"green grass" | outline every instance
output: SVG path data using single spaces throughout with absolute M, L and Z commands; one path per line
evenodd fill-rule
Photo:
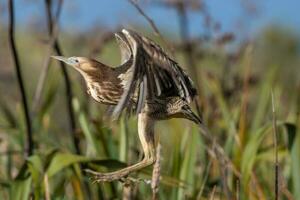
M 257 36 L 252 45 L 252 53 L 242 49 L 234 62 L 230 62 L 229 70 L 224 71 L 224 66 L 228 64 L 229 59 L 227 51 L 221 47 L 212 47 L 201 50 L 205 57 L 197 60 L 197 72 L 204 120 L 218 143 L 222 146 L 233 165 L 240 172 L 240 177 L 236 176 L 228 166 L 220 159 L 210 156 L 209 151 L 211 144 L 203 138 L 196 126 L 184 120 L 176 119 L 158 123 L 155 130 L 162 146 L 161 173 L 162 177 L 159 189 L 159 199 L 209 199 L 215 186 L 214 199 L 234 198 L 238 192 L 241 199 L 273 199 L 275 177 L 272 120 L 271 90 L 274 90 L 278 130 L 278 136 L 280 195 L 281 199 L 288 199 L 292 196 L 296 199 L 300 199 L 300 116 L 300 85 L 299 68 L 300 60 L 299 51 L 290 48 L 292 37 L 281 30 L 271 29 Z M 33 118 L 35 149 L 34 155 L 24 158 L 25 126 L 14 77 L 14 72 L 10 71 L 11 82 L 0 81 L 0 123 L 0 199 L 28 199 L 30 195 L 38 199 L 49 197 L 53 199 L 120 199 L 122 195 L 122 185 L 116 182 L 110 183 L 93 184 L 89 177 L 83 174 L 80 167 L 103 171 L 109 171 L 120 168 L 127 164 L 134 163 L 142 158 L 140 145 L 137 135 L 137 125 L 135 117 L 126 120 L 124 116 L 117 122 L 111 122 L 105 114 L 106 110 L 105 106 L 97 104 L 86 96 L 83 82 L 78 74 L 72 69 L 68 70 L 71 76 L 74 92 L 73 106 L 75 110 L 82 155 L 75 155 L 69 132 L 69 126 L 66 111 L 63 81 L 57 63 L 53 62 L 50 68 L 41 104 L 37 113 Z M 35 90 L 41 64 L 44 57 L 43 48 L 35 38 L 23 32 L 24 39 L 18 41 L 30 104 Z M 67 55 L 88 55 L 88 47 L 82 44 L 75 43 L 76 37 L 62 37 L 61 42 Z M 114 43 L 108 43 L 100 56 L 106 63 L 116 65 L 120 56 Z M 140 199 L 151 199 L 151 189 L 149 184 L 141 182 L 132 185 L 135 198 Z M 147 180 L 151 178 L 153 168 L 149 167 L 132 176 Z M 27 57 L 26 49 L 30 44 L 32 55 Z M 245 77 L 250 80 L 246 88 L 244 82 Z M 183 60 L 179 58 L 178 62 L 185 66 Z M 177 52 L 177 57 L 182 58 L 181 52 Z M 5 45 L 1 51 L 9 51 Z M 239 183 L 239 192 L 236 186 L 237 179 Z

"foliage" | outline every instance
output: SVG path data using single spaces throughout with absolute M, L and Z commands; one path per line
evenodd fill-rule
M 279 136 L 280 191 L 282 198 L 291 198 L 300 199 L 300 119 L 299 115 L 300 111 L 299 43 L 297 38 L 279 29 L 273 28 L 262 33 L 246 48 L 237 45 L 238 52 L 234 59 L 224 46 L 204 45 L 200 49 L 202 57 L 197 59 L 196 68 L 203 118 L 219 144 L 223 147 L 227 155 L 241 176 L 237 177 L 228 166 L 216 158 L 210 156 L 209 151 L 210 144 L 203 138 L 194 124 L 178 119 L 157 123 L 156 132 L 162 145 L 162 177 L 159 193 L 160 199 L 209 199 L 213 188 L 215 188 L 214 199 L 232 198 L 238 193 L 244 199 L 268 199 L 274 196 L 274 157 L 271 104 L 270 93 L 274 90 L 279 132 Z M 88 168 L 101 171 L 110 171 L 121 167 L 128 163 L 134 163 L 141 158 L 135 118 L 125 119 L 125 115 L 119 122 L 111 122 L 105 114 L 106 110 L 105 106 L 97 104 L 85 94 L 85 87 L 80 77 L 74 71 L 68 70 L 72 77 L 72 84 L 75 95 L 73 102 L 79 128 L 77 133 L 80 138 L 82 155 L 75 155 L 70 136 L 64 98 L 63 86 L 57 63 L 52 62 L 43 93 L 43 98 L 37 112 L 33 114 L 35 154 L 27 158 L 24 157 L 24 124 L 18 99 L 12 71 L 7 72 L 11 82 L 1 80 L 0 119 L 0 199 L 28 199 L 31 195 L 38 199 L 103 199 L 122 198 L 122 188 L 120 183 L 108 183 L 94 184 L 81 169 Z M 25 31 L 18 42 L 21 58 L 24 63 L 25 78 L 29 96 L 33 96 L 42 59 L 44 54 L 39 50 L 43 47 Z M 82 48 L 85 44 L 78 43 L 79 38 L 64 33 L 61 40 L 68 55 L 89 55 L 88 47 Z M 115 43 L 107 43 L 98 59 L 110 64 L 117 64 L 115 60 L 119 59 Z M 152 195 L 150 186 L 142 181 L 132 185 L 139 200 Z M 146 180 L 151 178 L 151 166 L 137 174 L 132 175 Z M 184 67 L 182 52 L 178 51 L 175 56 Z M 31 56 L 25 56 L 30 44 L 31 48 Z M 88 41 L 92 39 L 81 36 L 81 41 Z M 32 104 L 32 97 L 28 100 Z

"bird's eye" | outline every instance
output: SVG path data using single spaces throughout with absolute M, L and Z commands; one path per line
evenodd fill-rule
M 78 59 L 75 59 L 75 62 L 78 63 L 79 63 Z

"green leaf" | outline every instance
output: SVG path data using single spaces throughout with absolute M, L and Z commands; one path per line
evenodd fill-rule
M 261 144 L 265 136 L 271 129 L 271 125 L 267 125 L 263 127 L 254 132 L 250 140 L 246 145 L 242 158 L 241 165 L 241 170 L 244 182 L 243 180 L 243 182 L 245 186 L 247 185 L 252 171 L 252 169 L 256 161 L 257 154 L 259 147 Z
M 10 192 L 10 199 L 19 200 L 25 200 L 29 199 L 30 190 L 31 188 L 32 178 L 28 170 L 27 163 L 23 164 L 17 176 L 13 182 L 11 183 Z
M 66 168 L 74 164 L 81 163 L 85 162 L 84 163 L 88 162 L 91 164 L 102 165 L 100 166 L 106 167 L 111 169 L 120 168 L 125 166 L 127 165 L 119 161 L 110 159 L 96 159 L 78 155 L 66 153 L 59 153 L 61 152 L 54 154 L 53 158 L 50 163 L 48 169 L 47 167 L 46 174 L 47 172 L 49 178 L 53 176 L 57 173 Z
M 294 138 L 294 142 L 291 144 L 293 144 L 291 147 L 291 163 L 292 185 L 292 189 L 295 199 L 300 199 L 300 189 L 299 191 L 300 185 L 300 146 L 300 131 L 298 128 L 297 133 L 297 134 Z
M 46 173 L 47 173 L 49 178 L 51 177 L 63 169 L 73 164 L 79 163 L 82 162 L 87 162 L 91 160 L 92 159 L 84 156 L 77 155 L 65 153 L 56 153 L 50 163 Z
M 225 148 L 225 152 L 229 154 L 232 150 L 234 142 L 236 142 L 235 139 L 237 131 L 235 125 L 236 123 L 233 116 L 232 112 L 232 108 L 230 108 L 230 107 L 224 96 L 222 92 L 221 86 L 219 82 L 215 80 L 208 80 L 208 82 L 207 84 L 213 93 L 216 97 L 216 98 L 219 108 L 221 111 L 224 121 L 224 125 L 226 126 L 227 130 L 227 136 Z
M 29 198 L 31 186 L 32 180 L 31 176 L 27 177 L 27 178 L 14 181 L 13 182 L 11 185 L 10 194 L 10 199 L 19 200 L 28 200 Z
M 278 68 L 276 65 L 275 67 L 271 67 L 264 80 L 259 92 L 259 96 L 257 97 L 256 106 L 253 119 L 251 125 L 251 132 L 253 132 L 259 128 L 262 124 L 264 117 L 269 105 L 270 93 L 271 89 L 273 85 L 272 82 L 274 81 L 275 77 Z
M 84 112 L 81 110 L 79 102 L 77 99 L 74 99 L 73 102 L 74 107 L 76 112 L 79 117 L 79 122 L 82 129 L 84 135 L 87 141 L 87 155 L 92 156 L 94 156 L 100 152 L 100 148 L 99 150 L 100 144 L 96 141 L 98 141 L 96 137 L 91 133 L 89 125 L 88 120 Z
M 33 177 L 33 181 L 37 184 L 40 179 L 40 177 L 43 172 L 43 166 L 42 161 L 39 156 L 35 155 L 31 156 L 27 159 L 27 162 L 28 168 L 30 172 L 32 177 Z
M 34 195 L 36 199 L 40 199 L 39 198 L 41 194 L 42 189 L 42 182 L 44 173 L 43 172 L 43 164 L 41 158 L 37 155 L 32 155 L 34 156 L 31 156 L 27 159 L 27 163 L 28 169 L 31 175 L 32 180 L 34 185 Z
M 51 106 L 55 103 L 55 98 L 57 94 L 58 86 L 59 82 L 57 81 L 52 81 L 50 85 L 49 83 L 49 87 L 47 91 L 46 89 L 46 94 L 44 96 L 44 100 L 41 102 L 42 104 L 39 111 L 39 114 L 42 115 L 46 114 L 49 110 Z M 40 117 L 42 117 L 41 115 Z
M 188 141 L 185 146 L 186 148 L 184 152 L 184 157 L 181 168 L 180 173 L 180 180 L 183 180 L 189 184 L 187 185 L 193 185 L 194 180 L 194 176 L 193 176 L 195 169 L 196 160 L 197 150 L 197 146 L 199 139 L 198 137 L 199 135 L 195 129 L 189 133 L 187 133 L 189 137 L 188 136 Z M 191 195 L 193 191 L 187 191 L 187 189 L 180 188 L 178 191 L 177 199 L 184 199 L 185 193 L 190 193 Z M 191 187 L 188 188 L 191 190 Z

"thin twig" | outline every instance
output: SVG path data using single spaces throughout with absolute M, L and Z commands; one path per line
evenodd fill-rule
M 50 63 L 50 55 L 51 55 L 54 43 L 58 34 L 58 30 L 56 30 L 54 34 L 52 36 L 49 42 L 49 46 L 47 50 L 46 56 L 43 63 L 42 71 L 37 84 L 37 88 L 33 100 L 32 111 L 34 115 L 39 109 L 40 103 L 41 103 L 41 99 L 45 83 L 49 69 Z
M 55 17 L 52 21 L 51 26 L 54 28 L 50 28 L 48 29 L 52 29 L 50 39 L 49 37 L 48 48 L 46 54 L 46 56 L 44 60 L 41 74 L 39 78 L 36 91 L 34 96 L 32 110 L 33 110 L 33 114 L 37 112 L 39 108 L 44 87 L 47 76 L 49 70 L 51 54 L 53 49 L 54 44 L 57 38 L 58 33 L 58 29 L 57 22 L 59 18 L 61 11 L 62 5 L 62 1 L 59 1 L 59 3 Z M 48 18 L 50 17 L 49 15 Z
M 152 19 L 148 16 L 146 14 L 138 4 L 135 0 L 128 0 L 138 11 L 148 22 L 154 31 L 155 34 L 161 39 L 164 44 L 168 49 L 170 52 L 173 57 L 174 55 L 174 49 L 164 38 L 157 27 Z
M 59 62 L 61 66 L 62 73 L 64 78 L 65 86 L 66 97 L 66 101 L 68 112 L 71 129 L 71 135 L 73 142 L 74 147 L 77 154 L 80 154 L 80 141 L 76 134 L 76 128 L 75 117 L 73 108 L 72 103 L 72 98 L 73 94 L 72 93 L 72 89 L 70 79 L 65 65 L 63 62 Z M 48 27 L 49 35 L 53 35 L 53 17 L 51 9 L 51 5 L 52 1 L 50 0 L 46 0 L 46 9 L 47 15 Z M 54 44 L 54 49 L 57 55 L 61 56 L 63 55 L 58 41 L 59 40 L 55 39 Z M 62 7 L 63 0 L 60 0 L 58 5 Z
M 278 138 L 277 132 L 276 117 L 275 106 L 273 90 L 271 92 L 272 105 L 273 123 L 273 135 L 274 141 L 275 161 L 274 165 L 275 163 L 275 200 L 278 200 L 279 198 L 279 171 L 278 154 L 278 141 L 277 136 Z
M 210 199 L 209 197 L 210 200 L 214 200 L 215 191 L 216 189 L 216 185 L 214 185 L 213 189 L 210 195 Z
M 200 200 L 202 196 L 206 182 L 208 178 L 212 162 L 210 159 L 206 169 L 204 174 L 205 174 L 204 178 L 203 178 L 201 186 L 199 192 L 197 196 L 197 200 Z
M 27 141 L 25 145 L 25 149 L 27 149 L 26 153 L 28 157 L 29 156 L 32 155 L 34 148 L 33 138 L 32 131 L 32 126 L 31 122 L 29 109 L 27 101 L 25 88 L 22 76 L 21 67 L 16 47 L 15 43 L 15 39 L 14 37 L 15 33 L 14 24 L 15 26 L 14 11 L 14 7 L 13 0 L 9 0 L 9 41 L 11 48 L 15 66 L 17 77 L 18 82 L 21 95 L 22 102 L 24 111 L 26 126 L 26 139 Z
M 256 199 L 267 199 L 265 194 L 264 193 L 263 188 L 261 184 L 258 180 L 258 178 L 254 171 L 252 171 L 251 174 L 251 187 L 249 187 L 251 193 L 254 194 L 255 194 Z
M 210 143 L 211 147 L 205 145 L 206 148 L 208 153 L 211 155 L 209 156 L 215 157 L 219 160 L 221 160 L 226 164 L 224 165 L 228 166 L 237 177 L 241 178 L 241 174 L 230 159 L 226 154 L 224 150 L 220 144 L 216 141 L 216 137 L 213 136 L 213 135 L 204 124 L 201 124 L 199 133 Z
M 236 183 L 236 200 L 240 200 L 240 180 L 241 179 L 237 178 Z
M 229 187 L 227 181 L 227 173 L 228 169 L 227 168 L 225 159 L 220 159 L 219 161 L 220 167 L 219 165 L 220 170 L 222 185 L 223 187 L 222 188 L 226 196 L 226 199 L 232 199 L 232 195 L 229 189 Z

